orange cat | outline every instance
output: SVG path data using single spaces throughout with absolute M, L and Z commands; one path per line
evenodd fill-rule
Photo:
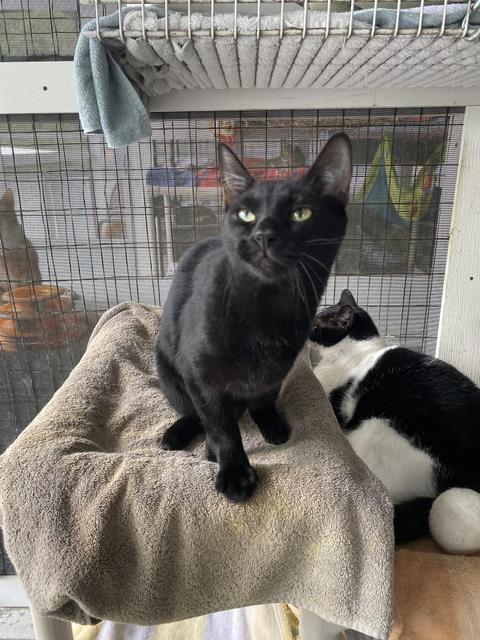
M 41 283 L 41 274 L 39 269 L 38 256 L 31 243 L 25 235 L 22 227 L 16 218 L 14 197 L 11 190 L 8 188 L 0 200 L 0 294 L 6 290 L 32 283 Z

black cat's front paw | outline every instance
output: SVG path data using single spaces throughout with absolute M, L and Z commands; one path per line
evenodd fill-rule
M 290 431 L 289 425 L 277 411 L 273 404 L 272 406 L 260 409 L 250 409 L 250 414 L 252 418 L 257 425 L 264 438 L 267 442 L 276 445 L 284 444 L 289 439 Z
M 216 462 L 217 458 L 211 447 L 206 442 L 205 447 L 205 457 L 207 461 L 212 462 Z
M 199 419 L 194 416 L 186 416 L 179 419 L 168 428 L 162 437 L 161 444 L 162 449 L 167 450 L 181 450 L 186 448 L 192 441 L 195 437 L 202 433 L 203 430 Z
M 288 441 L 290 434 L 290 430 L 288 425 L 282 418 L 278 416 L 276 420 L 270 424 L 266 425 L 262 425 L 261 431 L 264 438 L 267 442 L 272 444 L 277 445 L 283 444 Z
M 257 484 L 257 476 L 255 470 L 247 463 L 242 465 L 231 465 L 220 468 L 216 480 L 216 489 L 227 497 L 231 502 L 242 502 L 250 498 L 254 491 Z

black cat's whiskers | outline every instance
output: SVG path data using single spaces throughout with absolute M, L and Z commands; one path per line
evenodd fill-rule
M 298 270 L 292 271 L 292 277 L 293 291 L 295 296 L 299 302 L 303 303 L 303 304 L 308 315 L 310 312 L 306 294 L 300 274 Z
M 323 262 L 311 255 L 306 253 L 307 252 L 300 251 L 300 254 L 312 260 L 316 263 L 323 269 L 324 269 L 328 274 L 329 270 Z
M 229 274 L 228 280 L 225 287 L 222 299 L 222 304 L 221 311 L 222 309 L 224 319 L 228 322 L 229 311 L 231 299 L 231 286 L 232 280 Z
M 313 281 L 308 268 L 306 264 L 301 260 L 300 261 L 299 259 L 298 264 L 300 266 L 310 282 L 312 289 L 316 302 L 316 307 L 318 308 L 320 297 L 317 291 L 317 289 Z
M 311 283 L 312 283 L 311 275 L 318 283 L 318 289 L 320 290 L 320 294 L 316 295 L 316 300 L 317 300 L 316 304 L 318 308 L 322 293 L 326 285 L 325 281 L 317 272 L 312 265 L 304 262 L 300 259 L 304 272 L 306 269 L 306 273 Z M 317 262 L 325 267 L 321 262 L 317 260 Z M 327 278 L 328 276 L 328 269 L 327 271 Z M 311 255 L 307 257 L 312 257 Z
M 319 284 L 320 289 L 323 291 L 326 285 L 326 283 L 324 279 L 318 274 L 312 266 L 307 263 L 304 263 L 304 266 L 307 267 L 310 274 L 314 276 L 316 280 Z
M 305 240 L 304 239 L 303 244 L 311 246 L 323 245 L 338 244 L 343 240 L 343 236 L 339 236 L 334 238 L 316 238 Z

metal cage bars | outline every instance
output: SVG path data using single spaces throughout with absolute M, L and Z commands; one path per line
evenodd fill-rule
M 326 0 L 325 27 L 308 27 L 309 2 L 317 8 L 319 3 L 312 0 L 302 0 L 298 2 L 291 0 L 187 0 L 187 8 L 188 26 L 186 31 L 169 30 L 169 12 L 172 7 L 184 5 L 184 0 L 149 0 L 148 4 L 163 7 L 164 13 L 164 29 L 149 32 L 146 26 L 146 0 L 84 0 L 84 4 L 95 4 L 96 31 L 84 33 L 87 37 L 114 38 L 125 42 L 125 38 L 143 38 L 146 42 L 150 38 L 164 38 L 168 40 L 172 37 L 210 36 L 212 40 L 217 36 L 233 36 L 235 40 L 240 35 L 256 36 L 258 40 L 262 35 L 277 36 L 281 41 L 285 35 L 301 35 L 302 39 L 309 35 L 323 36 L 326 40 L 330 35 L 343 35 L 346 41 L 354 35 L 366 36 L 369 40 L 376 35 L 396 37 L 400 35 L 410 35 L 416 38 L 424 34 L 436 38 L 448 35 L 471 41 L 480 37 L 480 27 L 469 24 L 471 15 L 480 8 L 480 0 L 467 0 L 466 14 L 460 26 L 447 27 L 447 16 L 449 0 L 444 0 L 442 19 L 439 27 L 424 27 L 425 0 L 418 0 L 418 26 L 411 28 L 400 28 L 400 20 L 402 8 L 402 0 L 396 0 L 395 25 L 391 28 L 381 28 L 376 25 L 377 11 L 382 8 L 378 0 L 372 0 L 372 23 L 370 27 L 360 28 L 354 26 L 355 0 L 351 0 L 348 25 L 346 28 L 332 28 L 332 0 Z M 255 32 L 241 30 L 238 25 L 238 15 L 239 5 L 251 5 L 256 4 L 256 14 L 257 28 Z M 217 5 L 233 5 L 234 25 L 232 30 L 216 30 L 214 23 Z M 100 25 L 100 5 L 110 5 L 117 4 L 119 12 L 119 29 L 102 29 Z M 138 5 L 141 9 L 141 30 L 125 30 L 124 19 L 121 8 L 127 5 Z M 261 30 L 262 5 L 279 6 L 280 24 L 278 29 Z M 191 23 L 192 5 L 196 5 L 203 10 L 209 9 L 211 24 L 209 31 L 203 30 L 194 30 Z M 300 28 L 285 26 L 285 5 L 303 7 L 303 24 Z

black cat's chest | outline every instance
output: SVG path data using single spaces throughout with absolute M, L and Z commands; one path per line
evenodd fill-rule
M 212 327 L 209 343 L 210 348 L 200 355 L 198 362 L 203 380 L 234 397 L 244 399 L 257 397 L 280 385 L 293 364 L 307 337 L 308 318 L 304 318 L 305 329 L 302 333 L 296 322 L 296 317 L 291 309 L 286 308 L 281 321 L 273 310 L 268 311 L 263 307 L 255 323 L 244 319 L 241 313 L 232 313 L 228 322 L 223 324 L 222 333 L 217 333 L 220 327 Z
M 215 301 L 208 311 L 208 318 L 205 328 L 211 341 L 226 349 L 231 355 L 235 354 L 237 360 L 247 357 L 255 356 L 261 351 L 265 354 L 288 354 L 301 348 L 309 333 L 311 323 L 310 310 L 306 309 L 286 282 L 281 286 L 271 289 L 267 288 L 255 290 L 255 282 L 248 288 L 243 288 L 239 290 L 227 291 L 221 306 L 217 309 Z
M 202 378 L 203 382 L 237 399 L 246 400 L 259 397 L 280 386 L 294 362 L 296 355 L 293 349 L 284 350 L 281 352 L 273 346 L 264 346 L 260 348 L 250 348 L 246 346 L 242 349 L 234 350 L 229 357 L 207 354 L 201 355 L 198 361 L 198 371 Z

